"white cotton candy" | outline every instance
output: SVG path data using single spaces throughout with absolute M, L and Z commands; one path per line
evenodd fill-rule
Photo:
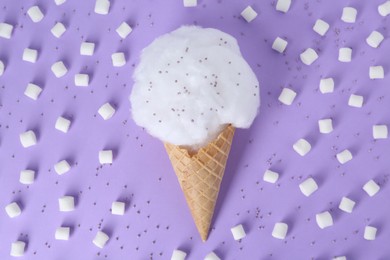
M 115 113 L 115 109 L 112 107 L 110 103 L 105 103 L 99 108 L 98 112 L 103 119 L 106 120 L 110 119 L 114 114 Z
M 58 22 L 52 27 L 51 32 L 56 38 L 60 38 L 66 31 L 65 25 L 60 22 Z
M 374 125 L 373 128 L 373 138 L 376 139 L 387 139 L 388 137 L 388 129 L 387 125 Z
M 384 37 L 381 33 L 377 31 L 373 31 L 367 38 L 366 41 L 368 45 L 374 48 L 380 47 L 379 46 L 384 39 Z
M 299 139 L 293 146 L 293 148 L 299 155 L 304 156 L 311 150 L 311 145 L 307 140 L 303 139 Z
M 35 175 L 35 171 L 31 170 L 23 170 L 20 172 L 20 176 L 19 179 L 20 183 L 27 185 L 33 184 L 34 183 Z
M 324 36 L 328 30 L 330 26 L 328 23 L 321 19 L 317 19 L 313 27 L 313 30 L 317 33 L 322 36 Z
M 187 255 L 187 253 L 183 251 L 176 249 L 175 250 L 174 249 L 171 257 L 171 260 L 185 260 L 185 259 Z
M 384 77 L 384 70 L 383 66 L 370 66 L 369 69 L 369 75 L 370 79 L 383 79 Z
M 355 23 L 357 14 L 357 10 L 355 8 L 351 7 L 344 7 L 343 10 L 341 20 L 347 23 Z
M 24 95 L 34 100 L 37 100 L 41 92 L 42 92 L 42 87 L 41 89 L 38 85 L 31 83 L 29 83 L 26 88 L 24 92 Z
M 82 42 L 80 48 L 80 54 L 86 56 L 92 56 L 94 54 L 95 44 L 91 42 Z
M 352 213 L 354 207 L 356 203 L 352 200 L 346 197 L 343 197 L 341 201 L 340 200 L 339 209 L 341 210 L 348 213 Z
M 186 7 L 193 7 L 197 6 L 197 0 L 183 0 L 183 6 Z
M 280 223 L 275 223 L 272 233 L 272 235 L 274 238 L 281 239 L 285 239 L 286 236 L 288 231 L 288 225 L 286 223 L 278 222 Z
M 339 53 L 338 60 L 341 62 L 351 62 L 352 58 L 352 49 L 347 47 L 343 47 L 345 48 L 341 48 L 339 49 Z
M 307 179 L 300 184 L 299 187 L 301 191 L 304 195 L 308 197 L 317 190 L 318 190 L 318 186 L 314 179 L 310 177 L 310 178 Z
M 241 224 L 236 226 L 235 226 L 231 228 L 231 230 L 234 240 L 238 240 L 243 239 L 246 235 L 246 233 L 242 225 Z
M 333 130 L 333 128 L 332 119 L 322 119 L 318 121 L 319 129 L 320 133 L 327 134 L 332 132 Z
M 0 36 L 1 38 L 10 39 L 12 35 L 13 27 L 13 25 L 6 23 L 0 23 Z
M 256 18 L 258 14 L 257 13 L 251 6 L 247 6 L 241 13 L 241 15 L 248 23 L 250 22 Z
M 74 80 L 75 86 L 86 87 L 89 85 L 89 75 L 87 74 L 77 74 L 74 76 Z
M 69 170 L 70 172 L 71 167 L 69 163 L 65 160 L 63 160 L 59 162 L 54 165 L 54 169 L 55 171 L 58 175 L 62 175 L 68 172 Z
M 112 203 L 111 212 L 114 215 L 124 215 L 125 211 L 125 204 L 124 202 L 116 201 Z
M 9 204 L 5 207 L 5 210 L 7 214 L 10 218 L 13 218 L 19 216 L 21 213 L 21 209 L 17 203 L 15 202 L 13 202 Z
M 22 241 L 16 241 L 11 244 L 10 256 L 16 257 L 20 257 L 24 255 L 25 251 L 26 243 Z
M 112 57 L 112 63 L 114 67 L 121 67 L 125 65 L 126 63 L 126 61 L 125 56 L 123 52 L 119 52 L 112 54 L 111 59 Z
M 334 91 L 334 82 L 333 78 L 324 78 L 320 80 L 320 85 L 319 87 L 320 91 L 322 94 L 331 93 Z
M 33 6 L 28 9 L 27 13 L 31 19 L 32 21 L 36 23 L 41 21 L 44 17 L 44 15 L 38 6 Z
M 94 245 L 100 248 L 103 248 L 109 239 L 109 236 L 105 233 L 101 231 L 98 231 L 93 241 L 93 244 L 96 244 Z
M 31 130 L 25 132 L 20 134 L 19 137 L 20 137 L 20 141 L 23 147 L 26 148 L 30 147 L 36 144 L 37 143 L 37 139 L 35 133 Z
M 68 240 L 70 235 L 70 228 L 68 227 L 60 227 L 56 229 L 55 235 L 55 239 L 58 240 Z
M 2 76 L 4 72 L 5 68 L 5 66 L 3 62 L 3 61 L 0 60 L 0 76 Z
M 286 105 L 291 105 L 293 102 L 297 94 L 296 92 L 288 88 L 283 88 L 283 89 L 280 95 L 279 96 L 278 100 L 282 103 Z
M 333 219 L 331 214 L 327 211 L 324 212 L 316 214 L 316 221 L 318 225 L 321 229 L 323 229 L 327 227 L 329 227 L 333 225 Z
M 25 48 L 23 52 L 22 60 L 23 58 L 23 60 L 28 62 L 35 63 L 37 59 L 38 55 L 38 51 L 34 49 L 26 48 Z
M 379 192 L 380 188 L 380 187 L 374 180 L 370 180 L 363 186 L 363 190 L 371 197 L 375 195 L 375 194 Z
M 344 164 L 351 160 L 352 160 L 353 157 L 351 152 L 348 150 L 346 149 L 336 155 L 337 159 L 338 160 L 340 164 Z
M 64 133 L 67 133 L 71 124 L 71 122 L 70 120 L 65 118 L 61 116 L 59 117 L 58 117 L 55 124 L 55 128 L 60 131 Z
M 390 14 L 390 1 L 385 1 L 387 2 L 384 2 L 378 6 L 378 11 L 381 16 L 386 16 Z
M 95 4 L 95 8 L 94 9 L 95 13 L 103 15 L 107 15 L 109 12 L 110 5 L 110 1 L 108 0 L 96 0 Z
M 351 94 L 349 99 L 348 101 L 348 105 L 352 107 L 361 108 L 363 106 L 364 98 L 364 97 L 359 95 Z
M 276 10 L 279 11 L 286 13 L 289 9 L 291 4 L 291 0 L 277 0 L 276 6 Z
M 126 22 L 122 22 L 118 28 L 117 27 L 116 31 L 121 38 L 124 39 L 132 32 L 132 29 Z
M 66 212 L 73 211 L 75 207 L 74 197 L 72 196 L 64 196 L 60 198 L 59 199 L 59 210 L 62 212 Z
M 288 44 L 289 43 L 285 40 L 279 37 L 277 37 L 274 41 L 272 45 L 272 49 L 273 49 L 280 53 L 283 53 L 286 48 Z
M 67 1 L 65 0 L 54 0 L 56 4 L 57 5 L 61 5 L 65 3 Z
M 279 176 L 280 175 L 276 172 L 270 170 L 266 170 L 263 176 L 263 180 L 270 183 L 276 183 L 277 179 L 278 181 Z
M 370 226 L 366 226 L 364 232 L 364 239 L 369 240 L 375 240 L 377 231 L 377 228 Z
M 54 74 L 57 78 L 63 77 L 67 72 L 68 71 L 65 65 L 62 61 L 59 61 L 55 63 L 51 66 L 51 69 Z
M 302 62 L 306 65 L 311 65 L 314 61 L 318 59 L 318 55 L 314 49 L 310 48 L 309 48 L 300 54 L 300 58 Z
M 220 260 L 222 259 L 218 257 L 214 252 L 211 252 L 205 256 L 204 260 Z
M 229 35 L 218 30 L 210 28 L 206 29 L 194 26 L 184 26 L 160 37 L 143 50 L 140 62 L 133 76 L 135 82 L 130 98 L 133 118 L 138 125 L 145 128 L 149 133 L 163 141 L 177 145 L 184 145 L 199 148 L 216 138 L 226 125 L 231 124 L 237 128 L 249 128 L 257 114 L 260 103 L 259 85 L 256 76 L 247 63 L 242 57 L 236 39 Z

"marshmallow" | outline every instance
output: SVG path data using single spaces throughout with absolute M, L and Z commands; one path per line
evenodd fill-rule
M 22 58 L 23 60 L 28 62 L 35 63 L 37 59 L 38 53 L 38 51 L 33 49 L 27 48 L 25 48 L 23 54 Z
M 338 257 L 334 257 L 333 260 L 346 260 L 348 259 L 344 256 L 336 256 Z
M 82 42 L 80 48 L 80 54 L 86 56 L 92 56 L 94 53 L 95 44 L 91 42 Z
M 17 203 L 15 202 L 13 202 L 9 204 L 5 207 L 5 210 L 7 214 L 10 218 L 14 218 L 20 215 L 21 213 L 21 209 Z
M 320 133 L 327 134 L 332 132 L 333 130 L 332 119 L 322 119 L 318 121 L 319 129 Z
M 183 0 L 183 3 L 184 7 L 193 7 L 197 6 L 197 0 Z
M 333 225 L 333 219 L 331 215 L 328 211 L 327 211 L 320 213 L 316 214 L 316 221 L 318 225 L 321 229 L 323 229 L 325 228 Z
M 33 6 L 28 9 L 27 13 L 31 19 L 32 21 L 36 23 L 41 21 L 44 17 L 43 13 L 42 12 L 38 6 Z
M 341 48 L 339 49 L 339 53 L 338 60 L 341 62 L 351 62 L 352 58 L 352 49 L 347 47 L 343 47 L 345 48 Z
M 296 92 L 288 88 L 283 88 L 283 89 L 280 95 L 279 96 L 278 100 L 282 103 L 286 105 L 291 105 L 293 102 L 297 94 Z
M 12 35 L 13 27 L 13 25 L 6 23 L 0 23 L 0 36 L 1 38 L 10 39 Z
M 62 212 L 69 212 L 74 210 L 75 205 L 74 201 L 74 197 L 72 196 L 64 196 L 60 198 L 59 199 L 59 210 Z
M 275 223 L 272 233 L 272 235 L 274 238 L 281 239 L 285 239 L 288 229 L 288 225 L 286 223 L 278 222 L 279 223 Z
M 211 252 L 205 256 L 204 260 L 220 260 L 222 259 L 218 257 L 214 252 Z
M 344 7 L 343 10 L 341 20 L 347 23 L 355 23 L 357 14 L 357 10 L 355 8 L 351 7 Z
M 369 240 L 375 240 L 377 231 L 377 228 L 370 226 L 366 226 L 364 232 L 364 239 Z
M 231 228 L 231 230 L 234 240 L 238 240 L 243 239 L 246 235 L 245 231 L 242 225 L 241 224 L 236 226 L 235 226 Z
M 59 116 L 56 121 L 55 126 L 56 129 L 64 133 L 67 133 L 69 129 L 71 122 L 71 121 L 61 116 Z
M 370 197 L 374 196 L 378 191 L 379 193 L 380 187 L 374 180 L 370 180 L 363 186 L 363 189 Z
M 87 74 L 77 74 L 74 76 L 74 80 L 75 86 L 86 87 L 89 85 L 89 75 Z
M 324 36 L 328 30 L 330 26 L 328 23 L 321 19 L 317 19 L 313 27 L 313 30 L 317 33 L 322 36 Z
M 126 61 L 125 56 L 123 52 L 119 52 L 112 54 L 111 59 L 112 57 L 112 63 L 114 67 L 121 67 L 125 65 L 126 63 Z
M 263 176 L 263 180 L 270 183 L 274 183 L 278 180 L 279 176 L 280 175 L 276 172 L 270 170 L 266 170 Z
M 276 10 L 279 11 L 286 13 L 289 9 L 291 4 L 291 0 L 278 0 L 276 6 Z
M 57 78 L 63 77 L 67 72 L 67 68 L 66 67 L 62 61 L 59 61 L 55 63 L 51 66 L 51 69 L 54 74 Z
M 322 94 L 331 93 L 334 91 L 334 82 L 333 78 L 324 78 L 320 80 L 320 85 L 319 87 L 320 91 Z
M 387 139 L 388 137 L 388 130 L 387 125 L 374 125 L 373 128 L 373 138 L 376 139 Z
M 339 209 L 341 210 L 348 213 L 352 213 L 354 207 L 356 203 L 352 200 L 346 197 L 343 197 L 341 201 L 340 200 Z
M 299 183 L 299 187 L 301 191 L 304 195 L 308 197 L 317 190 L 318 190 L 318 186 L 314 179 L 310 177 L 310 178 L 307 179 L 300 184 Z
M 60 38 L 66 30 L 65 25 L 60 22 L 58 22 L 52 27 L 51 32 L 56 38 Z
M 3 61 L 0 60 L 0 76 L 3 75 L 5 69 L 5 65 L 4 65 Z
M 34 132 L 31 130 L 25 132 L 20 134 L 20 141 L 23 147 L 26 148 L 35 145 L 37 142 L 36 136 Z
M 293 148 L 299 155 L 304 156 L 311 150 L 311 146 L 309 142 L 307 140 L 300 138 L 293 146 Z
M 344 164 L 351 160 L 352 160 L 353 157 L 351 152 L 347 149 L 344 150 L 336 155 L 337 159 L 338 160 L 340 164 Z
M 114 215 L 124 215 L 125 211 L 125 203 L 123 202 L 116 201 L 112 203 L 111 212 Z
M 174 249 L 171 257 L 171 260 L 185 260 L 185 259 L 187 255 L 188 254 L 183 251 L 176 249 L 175 250 Z
M 302 62 L 306 65 L 311 65 L 314 61 L 318 59 L 318 55 L 313 48 L 309 48 L 300 54 L 300 58 Z
M 99 162 L 102 164 L 111 164 L 113 161 L 113 154 L 112 150 L 101 150 L 103 151 L 99 151 Z
M 103 15 L 107 15 L 109 12 L 110 5 L 110 1 L 108 0 L 96 0 L 94 11 L 95 13 Z
M 390 1 L 387 1 L 378 6 L 378 11 L 381 16 L 386 16 L 390 14 Z
M 57 5 L 61 5 L 65 3 L 67 1 L 65 0 L 54 0 L 56 4 Z
M 98 231 L 93 241 L 94 245 L 100 248 L 103 248 L 109 239 L 109 236 L 105 233 L 101 231 Z
M 68 240 L 70 235 L 70 228 L 68 227 L 60 227 L 56 229 L 55 235 L 55 239 L 58 240 Z
M 16 241 L 11 244 L 11 248 L 10 255 L 14 257 L 20 257 L 24 255 L 26 243 L 22 241 Z
M 277 37 L 274 41 L 272 45 L 272 49 L 275 50 L 280 53 L 283 53 L 286 48 L 288 44 L 289 43 L 285 40 L 279 37 Z
M 369 71 L 369 75 L 370 79 L 383 79 L 384 77 L 384 70 L 382 66 L 370 66 Z
M 20 175 L 19 179 L 20 183 L 27 185 L 33 184 L 34 183 L 35 175 L 35 171 L 26 169 L 27 170 L 22 170 L 20 173 Z
M 34 100 L 37 100 L 39 96 L 42 91 L 42 88 L 41 88 L 35 84 L 31 83 L 29 83 L 26 88 L 24 92 L 24 95 Z
M 116 31 L 121 38 L 124 39 L 131 33 L 132 29 L 126 22 L 122 22 L 120 26 L 116 29 Z
M 109 119 L 114 115 L 115 111 L 115 109 L 108 103 L 106 103 L 100 107 L 98 111 L 98 112 L 104 120 L 108 120 Z
M 71 168 L 71 167 L 67 161 L 65 160 L 63 160 L 59 162 L 54 165 L 54 169 L 55 171 L 58 175 L 62 175 L 68 172 Z
M 377 31 L 374 31 L 367 37 L 366 41 L 368 45 L 374 48 L 377 48 L 381 43 L 384 39 L 384 37 L 381 33 Z
M 354 107 L 361 108 L 363 105 L 363 100 L 364 100 L 363 96 L 352 94 L 351 94 L 349 99 L 348 101 L 348 105 L 352 107 Z
M 250 22 L 256 18 L 258 14 L 257 13 L 251 6 L 247 6 L 241 13 L 241 15 L 248 23 Z

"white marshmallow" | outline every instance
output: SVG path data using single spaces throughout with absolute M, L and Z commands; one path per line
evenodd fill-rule
M 304 156 L 311 150 L 311 146 L 309 142 L 307 140 L 300 138 L 293 146 L 293 148 L 299 155 Z
M 126 63 L 126 61 L 125 56 L 123 52 L 119 52 L 112 54 L 111 59 L 112 57 L 112 63 L 114 67 L 121 67 L 125 65 Z
M 344 150 L 336 155 L 337 159 L 338 160 L 340 164 L 344 164 L 351 160 L 352 160 L 353 156 L 351 152 L 347 149 Z
M 114 215 L 124 215 L 125 211 L 125 203 L 123 202 L 116 201 L 112 203 L 111 212 Z
M 367 38 L 366 41 L 368 45 L 374 48 L 380 47 L 379 46 L 384 39 L 384 37 L 381 33 L 377 31 L 373 31 Z
M 108 0 L 96 0 L 94 11 L 95 13 L 103 15 L 107 15 L 109 12 L 110 5 L 110 1 Z
M 300 54 L 300 58 L 302 62 L 306 65 L 311 65 L 314 61 L 318 59 L 318 55 L 313 48 L 309 48 Z
M 301 191 L 304 195 L 308 197 L 317 190 L 318 190 L 318 186 L 314 179 L 310 177 L 310 178 L 307 179 L 300 184 L 299 187 Z
M 21 209 L 17 203 L 15 202 L 13 202 L 9 204 L 5 207 L 5 210 L 7 214 L 10 218 L 13 218 L 19 216 L 21 213 Z
M 22 241 L 16 241 L 11 244 L 11 248 L 10 255 L 14 257 L 20 257 L 24 255 L 25 251 L 25 249 L 26 243 Z
M 241 224 L 236 226 L 235 226 L 231 228 L 231 230 L 234 240 L 238 240 L 243 239 L 246 235 L 246 233 L 242 225 Z
M 270 170 L 266 170 L 263 176 L 263 180 L 270 183 L 276 183 L 277 179 L 278 181 L 279 176 L 280 175 L 276 172 Z
M 5 65 L 4 65 L 3 61 L 0 60 L 0 76 L 3 75 L 5 69 Z
M 26 148 L 35 145 L 37 143 L 37 139 L 35 133 L 31 130 L 25 132 L 20 134 L 20 141 L 23 147 Z
M 54 74 L 57 78 L 63 77 L 67 72 L 68 71 L 66 67 L 62 61 L 59 61 L 55 63 L 51 66 L 51 69 Z
M 109 239 L 109 236 L 105 233 L 101 231 L 98 231 L 93 241 L 93 244 L 96 244 L 94 245 L 100 248 L 103 248 Z
M 19 179 L 20 183 L 27 185 L 33 184 L 34 183 L 35 175 L 35 171 L 26 169 L 27 170 L 24 170 L 20 171 L 20 175 Z
M 279 11 L 286 13 L 289 9 L 291 4 L 291 0 L 278 0 L 276 6 L 276 10 Z
M 383 79 L 384 77 L 384 68 L 381 66 L 370 66 L 369 71 L 369 75 L 370 79 Z
M 95 43 L 89 42 L 82 42 L 80 48 L 80 54 L 86 56 L 92 56 L 94 53 Z
M 38 51 L 33 49 L 27 48 L 25 48 L 23 54 L 22 58 L 23 60 L 28 62 L 35 63 L 37 59 L 38 55 Z
M 330 26 L 328 23 L 321 19 L 317 19 L 313 27 L 313 30 L 317 33 L 322 36 L 324 36 L 328 30 Z
M 283 89 L 280 95 L 279 96 L 278 100 L 282 103 L 286 105 L 291 105 L 293 102 L 297 94 L 296 92 L 288 88 L 283 88 Z
M 320 91 L 322 94 L 331 93 L 334 91 L 334 82 L 333 78 L 324 78 L 320 80 L 320 85 L 319 87 Z
M 333 128 L 332 119 L 322 119 L 318 121 L 319 129 L 320 133 L 327 134 L 332 132 L 333 130 Z
M 374 180 L 370 180 L 363 186 L 363 190 L 371 197 L 375 195 L 375 194 L 379 192 L 380 188 L 380 187 Z
M 387 1 L 378 6 L 378 11 L 381 16 L 386 16 L 390 14 L 390 1 Z
M 347 260 L 346 256 L 336 256 L 338 257 L 334 257 L 333 260 Z
M 55 235 L 55 239 L 58 240 L 68 240 L 70 235 L 70 228 L 68 227 L 60 227 L 56 229 Z
M 56 129 L 64 133 L 67 133 L 71 124 L 71 121 L 61 116 L 59 116 L 56 121 L 55 126 Z
M 108 120 L 109 119 L 114 115 L 115 111 L 115 109 L 108 103 L 106 103 L 100 107 L 98 111 L 98 112 L 104 120 Z
M 278 222 L 280 223 L 275 223 L 272 233 L 272 235 L 274 238 L 281 239 L 285 239 L 286 235 L 288 231 L 288 225 L 286 223 Z
M 44 17 L 44 15 L 38 6 L 33 6 L 28 9 L 27 13 L 31 19 L 32 21 L 36 23 L 41 21 Z
M 0 36 L 1 38 L 10 39 L 12 35 L 13 27 L 13 25 L 6 23 L 0 23 Z
M 339 53 L 338 60 L 341 62 L 351 62 L 352 58 L 352 49 L 347 47 L 343 47 L 345 48 L 341 48 L 339 49 Z
M 251 6 L 247 6 L 241 13 L 241 15 L 248 23 L 252 21 L 256 18 L 258 14 L 257 13 Z
M 132 32 L 132 28 L 125 22 L 122 22 L 120 26 L 116 29 L 116 31 L 121 38 L 124 39 Z
M 100 164 L 111 164 L 113 161 L 113 154 L 112 150 L 101 150 L 103 151 L 99 151 L 99 160 Z
M 65 160 L 63 160 L 59 162 L 54 165 L 54 169 L 55 171 L 58 175 L 62 175 L 68 172 L 71 168 L 70 164 Z
M 318 225 L 321 229 L 323 229 L 325 228 L 333 225 L 333 219 L 331 215 L 328 211 L 327 211 L 320 213 L 316 214 L 316 221 Z
M 188 254 L 183 251 L 176 249 L 175 250 L 174 249 L 171 257 L 171 260 L 185 260 L 185 259 L 187 255 Z
M 347 23 L 355 23 L 357 14 L 357 10 L 355 8 L 351 7 L 344 7 L 343 10 L 341 20 Z
M 351 94 L 349 99 L 348 101 L 348 105 L 352 107 L 362 108 L 361 107 L 363 106 L 363 102 L 364 100 L 363 96 L 352 94 Z
M 388 130 L 387 125 L 374 125 L 373 128 L 373 138 L 376 139 L 387 139 L 388 137 Z
M 65 3 L 67 1 L 65 0 L 54 0 L 56 4 L 57 5 L 61 5 Z
M 75 206 L 74 201 L 74 197 L 72 196 L 64 196 L 60 198 L 59 199 L 59 210 L 62 212 L 69 212 L 74 210 Z
M 277 37 L 274 41 L 272 45 L 272 49 L 273 49 L 280 53 L 283 53 L 286 48 L 288 44 L 289 43 L 285 40 L 279 37 Z
M 197 6 L 197 0 L 183 0 L 183 3 L 184 7 L 193 7 Z
M 34 100 L 37 100 L 39 96 L 42 91 L 42 88 L 41 88 L 35 84 L 31 83 L 29 83 L 26 88 L 24 92 L 24 95 Z
M 89 75 L 87 74 L 77 74 L 74 76 L 74 80 L 75 86 L 86 87 L 89 85 Z
M 369 240 L 375 240 L 377 231 L 377 228 L 370 226 L 366 226 L 364 232 L 364 239 Z
M 352 213 L 354 207 L 356 203 L 352 200 L 346 197 L 343 197 L 341 201 L 340 200 L 339 209 L 341 210 L 348 213 Z
M 222 259 L 218 257 L 214 252 L 211 252 L 205 256 L 204 260 L 220 260 Z
M 66 31 L 65 25 L 60 22 L 58 22 L 52 27 L 51 32 L 56 38 L 60 38 Z

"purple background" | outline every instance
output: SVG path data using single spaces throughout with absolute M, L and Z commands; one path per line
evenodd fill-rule
M 3 209 L 0 214 L 0 259 L 8 259 L 11 243 L 19 239 L 28 242 L 25 259 L 169 259 L 173 249 L 180 248 L 188 253 L 188 259 L 201 259 L 213 249 L 222 259 L 328 259 L 338 255 L 346 255 L 348 259 L 390 259 L 389 195 L 390 139 L 373 141 L 372 124 L 390 124 L 390 68 L 389 19 L 378 15 L 377 7 L 383 0 L 357 1 L 293 1 L 290 11 L 285 14 L 275 11 L 275 1 L 200 1 L 196 8 L 184 8 L 181 0 L 111 0 L 110 13 L 105 16 L 94 14 L 94 1 L 68 0 L 64 5 L 56 6 L 52 0 L 28 1 L 0 0 L 0 20 L 15 25 L 11 40 L 0 38 L 0 59 L 6 63 L 6 71 L 0 78 L 0 207 L 17 200 L 24 212 L 18 217 L 10 220 Z M 194 23 L 206 27 L 215 27 L 237 37 L 243 54 L 259 78 L 261 85 L 262 110 L 250 130 L 237 130 L 208 241 L 202 244 L 162 144 L 134 124 L 129 115 L 128 97 L 132 84 L 131 75 L 141 50 L 156 37 L 182 25 Z M 313 176 L 319 184 L 319 190 L 307 199 L 297 187 L 307 176 Z M 19 133 L 34 129 L 38 135 L 38 145 L 25 149 L 19 143 Z M 334 217 L 334 226 L 321 230 L 315 222 L 315 214 L 329 209 Z M 77 206 L 74 212 L 58 212 L 58 198 L 65 195 L 76 196 Z M 308 47 L 316 49 L 321 57 L 311 66 L 304 66 L 299 59 L 299 54 Z M 308 138 L 313 148 L 307 156 L 301 157 L 293 151 L 292 144 L 300 138 Z M 283 87 L 289 87 L 299 93 L 292 106 L 282 105 L 277 99 Z M 106 101 L 116 105 L 117 111 L 113 118 L 105 122 L 97 113 L 98 108 Z M 19 183 L 19 171 L 27 168 L 37 170 L 36 182 L 28 187 Z M 378 30 L 386 36 L 379 49 L 373 49 L 364 42 L 372 30 Z M 342 8 L 349 5 L 358 9 L 356 24 L 347 24 L 340 20 Z M 22 94 L 30 81 L 44 88 L 39 99 L 35 102 Z M 98 161 L 98 150 L 113 149 L 116 155 L 112 165 L 101 167 Z M 334 77 L 335 93 L 323 95 L 318 89 L 320 77 Z M 289 229 L 285 240 L 274 239 L 271 235 L 274 224 L 280 221 L 288 223 Z M 39 23 L 33 23 L 26 14 L 27 8 L 38 3 L 46 17 Z M 90 242 L 100 228 L 112 237 L 101 251 Z M 55 78 L 49 67 L 58 60 L 63 60 L 70 71 L 62 79 Z M 55 119 L 62 115 L 73 119 L 69 133 L 65 134 L 54 129 Z M 357 202 L 353 214 L 348 214 L 337 209 L 341 197 L 346 195 Z M 317 18 L 321 18 L 332 25 L 326 36 L 322 38 L 311 29 Z M 333 119 L 334 131 L 326 136 L 318 132 L 317 120 L 329 117 Z M 83 39 L 97 43 L 94 57 L 80 56 L 79 47 Z M 39 49 L 39 57 L 36 65 L 22 61 L 22 52 L 27 47 Z M 55 241 L 55 229 L 61 225 L 72 226 L 70 241 Z M 385 70 L 385 80 L 369 80 L 368 68 L 372 65 L 383 65 Z M 363 184 L 372 178 L 381 185 L 381 191 L 371 198 L 362 189 Z M 115 216 L 110 213 L 111 202 L 122 199 L 127 202 L 125 216 Z M 121 68 L 113 68 L 110 55 L 118 50 L 126 53 L 127 64 Z M 89 88 L 74 87 L 74 73 L 89 73 L 91 80 Z M 59 177 L 54 171 L 53 165 L 65 158 L 73 165 L 71 171 Z M 285 55 L 279 54 L 270 48 L 277 35 L 289 41 Z M 338 63 L 338 47 L 351 47 L 353 51 L 352 63 Z M 114 32 L 122 21 L 126 21 L 135 29 L 124 41 Z M 240 242 L 233 240 L 230 228 L 242 222 L 248 235 Z M 248 24 L 239 16 L 248 4 L 260 14 L 253 22 Z M 344 165 L 338 163 L 334 154 L 347 148 L 355 155 L 352 161 Z M 262 174 L 269 168 L 280 173 L 280 180 L 274 185 L 262 181 Z M 347 106 L 350 93 L 362 94 L 365 99 L 362 109 Z M 49 32 L 56 21 L 62 21 L 68 29 L 59 40 Z M 365 225 L 378 227 L 377 239 L 372 241 L 363 240 Z

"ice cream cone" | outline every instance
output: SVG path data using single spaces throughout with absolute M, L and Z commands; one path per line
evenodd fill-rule
M 166 143 L 164 144 L 181 187 L 186 199 L 188 205 L 197 228 L 203 241 L 207 240 L 209 230 L 221 183 L 223 177 L 235 130 L 234 126 L 227 126 L 219 136 L 213 141 L 193 154 L 186 149 L 179 146 Z

